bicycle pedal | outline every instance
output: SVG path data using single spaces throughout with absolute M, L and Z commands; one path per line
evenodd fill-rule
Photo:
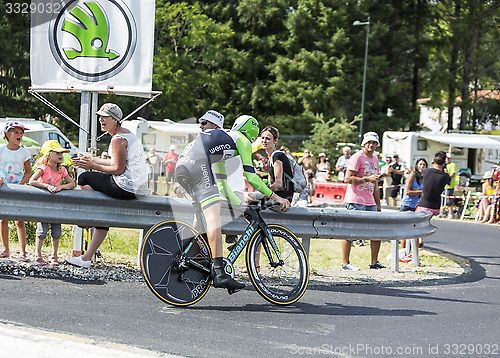
M 231 295 L 240 291 L 240 289 L 229 289 L 228 287 L 227 292 L 228 290 L 229 295 Z

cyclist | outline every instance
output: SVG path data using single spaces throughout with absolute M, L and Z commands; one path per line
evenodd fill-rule
M 205 219 L 209 244 L 213 258 L 214 287 L 223 288 L 234 290 L 242 289 L 245 285 L 235 280 L 224 271 L 220 208 L 220 192 L 231 204 L 241 204 L 241 201 L 228 186 L 224 161 L 228 159 L 239 155 L 243 165 L 244 174 L 249 184 L 255 189 L 281 205 L 281 211 L 287 211 L 290 207 L 290 202 L 274 194 L 256 174 L 251 159 L 251 142 L 255 141 L 259 133 L 258 121 L 249 115 L 244 115 L 237 118 L 231 130 L 223 129 L 212 129 L 201 133 L 190 143 L 186 147 L 179 157 L 175 172 L 176 181 L 189 193 L 194 195 L 193 200 L 199 202 Z M 223 118 L 221 114 L 211 109 L 212 114 Z M 212 163 L 215 171 L 215 177 L 212 171 Z

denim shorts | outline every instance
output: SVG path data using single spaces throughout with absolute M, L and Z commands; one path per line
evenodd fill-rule
M 378 211 L 376 205 L 368 205 L 352 203 L 346 203 L 345 205 L 348 211 L 349 210 L 368 211 Z

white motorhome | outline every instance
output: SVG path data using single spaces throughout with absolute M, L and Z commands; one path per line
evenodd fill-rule
M 482 178 L 483 173 L 500 163 L 500 136 L 459 133 L 404 132 L 388 131 L 383 133 L 382 146 L 382 152 L 385 155 L 399 154 L 400 159 L 404 161 L 407 166 L 413 167 L 418 158 L 425 158 L 430 165 L 435 153 L 441 150 L 452 154 L 453 161 L 459 170 L 469 168 L 473 179 L 477 180 Z
M 62 147 L 70 150 L 69 155 L 74 156 L 78 154 L 78 149 L 72 143 L 58 128 L 51 124 L 46 122 L 33 119 L 25 118 L 0 118 L 0 128 L 4 128 L 7 121 L 16 121 L 20 123 L 28 129 L 24 135 L 38 142 L 41 146 L 45 141 L 50 140 L 56 140 L 60 143 Z M 39 151 L 39 148 L 35 149 Z
M 201 131 L 199 124 L 193 123 L 184 123 L 174 122 L 170 120 L 159 121 L 147 120 L 140 118 L 133 120 L 127 120 L 122 123 L 122 127 L 126 128 L 140 138 L 144 148 L 148 151 L 151 147 L 155 147 L 157 153 L 161 156 L 169 152 L 170 145 L 176 145 L 176 153 L 181 153 L 186 145 L 194 139 Z

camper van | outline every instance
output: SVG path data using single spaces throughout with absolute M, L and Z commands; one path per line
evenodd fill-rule
M 471 175 L 472 179 L 480 180 L 484 172 L 491 169 L 491 167 L 500 163 L 500 136 L 490 135 L 483 135 L 463 133 L 443 133 L 421 132 L 406 132 L 388 131 L 383 133 L 382 146 L 382 152 L 387 155 L 399 154 L 400 159 L 405 162 L 407 167 L 413 167 L 415 162 L 419 158 L 425 158 L 430 164 L 436 152 L 441 151 L 451 153 L 453 160 L 457 167 L 458 171 L 468 171 Z
M 161 156 L 169 152 L 170 145 L 175 145 L 176 149 L 176 153 L 181 153 L 186 145 L 194 139 L 201 131 L 199 124 L 193 123 L 184 123 L 174 122 L 170 120 L 158 121 L 147 120 L 140 118 L 133 120 L 127 120 L 122 123 L 122 127 L 126 128 L 136 135 L 141 141 L 145 150 L 149 150 L 151 147 L 155 147 L 157 153 Z
M 62 147 L 70 150 L 69 154 L 73 156 L 77 155 L 78 149 L 72 143 L 58 128 L 51 124 L 46 122 L 33 119 L 23 118 L 0 118 L 0 128 L 4 128 L 7 121 L 16 121 L 20 123 L 28 129 L 24 135 L 36 141 L 41 145 L 48 140 L 56 140 L 60 143 Z M 39 147 L 33 148 L 38 152 Z M 37 153 L 30 153 L 33 155 Z

